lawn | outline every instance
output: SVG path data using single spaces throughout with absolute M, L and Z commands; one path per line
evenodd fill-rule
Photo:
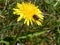
M 0 45 L 60 45 L 60 0 L 0 0 Z M 41 25 L 37 25 L 38 23 L 36 25 L 36 21 L 35 23 L 34 21 L 32 25 L 27 22 L 27 24 L 25 23 L 24 25 L 24 20 L 26 19 L 20 19 L 22 20 L 19 19 L 21 21 L 16 21 L 19 20 L 17 18 L 22 15 L 20 13 L 19 16 L 16 12 L 16 14 L 14 14 L 14 10 L 13 9 L 18 7 L 16 7 L 17 3 L 23 4 L 22 3 L 22 2 L 26 3 L 27 1 L 28 3 L 32 2 L 30 3 L 36 6 L 38 6 L 38 8 L 43 14 L 41 15 L 45 16 L 42 18 L 44 18 L 41 23 Z M 32 9 L 27 5 L 26 8 L 27 6 L 26 10 L 29 10 L 28 11 L 24 13 L 28 13 L 30 10 L 27 9 L 29 8 L 32 10 L 33 10 L 30 14 L 26 15 L 29 16 L 32 12 L 35 13 L 33 11 L 35 10 Z M 39 17 L 35 18 L 37 17 L 33 17 L 37 20 L 39 19 Z M 25 6 L 26 5 L 22 6 L 21 10 L 24 6 Z M 33 19 L 32 17 L 31 21 Z

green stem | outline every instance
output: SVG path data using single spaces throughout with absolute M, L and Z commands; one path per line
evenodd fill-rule
M 29 37 L 32 37 L 30 38 L 37 36 L 38 36 L 47 32 L 48 31 L 44 31 L 40 32 L 37 32 L 33 34 L 29 34 L 26 36 L 22 36 L 17 38 L 17 40 L 22 39 Z

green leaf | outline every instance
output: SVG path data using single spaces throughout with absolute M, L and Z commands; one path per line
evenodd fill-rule
M 8 45 L 9 45 L 9 42 L 2 40 L 0 42 L 1 43 Z
M 47 4 L 51 4 L 53 1 L 54 0 L 44 0 Z

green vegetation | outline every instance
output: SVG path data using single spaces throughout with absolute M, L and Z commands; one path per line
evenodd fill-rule
M 13 9 L 16 5 L 17 2 L 21 3 L 21 0 L 0 0 L 0 45 L 15 45 L 18 40 L 20 44 L 23 45 L 60 45 L 60 0 L 36 0 L 36 6 L 37 5 L 38 5 L 40 10 L 42 11 L 44 16 L 44 20 L 42 26 L 32 25 L 31 24 L 28 28 L 28 26 L 23 24 L 23 20 L 22 20 L 19 22 L 16 21 L 18 16 L 14 15 L 13 13 Z M 32 2 L 32 4 L 35 0 L 31 0 Z M 24 0 L 26 1 L 28 0 Z

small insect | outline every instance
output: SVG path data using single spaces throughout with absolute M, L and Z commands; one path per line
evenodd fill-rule
M 37 15 L 33 15 L 34 20 L 38 20 L 38 21 L 42 22 L 42 18 L 41 20 Z
M 37 15 L 33 15 L 33 17 L 35 20 L 39 20 L 39 17 Z

